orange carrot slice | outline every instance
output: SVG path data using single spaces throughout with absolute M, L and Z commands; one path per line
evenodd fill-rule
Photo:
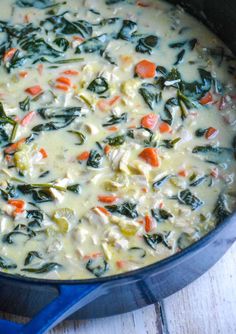
M 209 127 L 206 132 L 205 134 L 205 138 L 209 140 L 212 139 L 213 139 L 217 136 L 219 132 L 216 128 L 212 127 Z
M 148 234 L 152 229 L 152 218 L 151 220 L 150 216 L 146 215 L 144 219 L 145 223 L 145 230 Z
M 168 133 L 172 131 L 172 130 L 171 126 L 167 123 L 166 122 L 162 122 L 159 126 L 159 131 L 162 133 Z
M 25 142 L 26 138 L 23 138 L 18 141 L 5 148 L 4 152 L 7 154 L 13 153 L 17 151 Z
M 21 120 L 20 124 L 23 126 L 25 126 L 29 124 L 35 116 L 36 114 L 36 112 L 34 111 L 29 112 L 26 116 L 25 114 L 24 118 Z
M 12 48 L 8 50 L 7 49 L 3 56 L 3 61 L 6 62 L 10 61 L 13 57 L 17 50 L 17 48 Z
M 146 128 L 151 129 L 151 130 L 155 128 L 156 125 L 158 120 L 158 116 L 156 114 L 152 113 L 151 113 L 147 115 L 143 117 L 142 116 L 141 123 L 142 127 Z
M 48 156 L 48 155 L 45 149 L 43 148 L 42 147 L 39 151 L 42 155 L 43 159 L 47 158 Z
M 42 89 L 39 85 L 35 85 L 35 86 L 30 87 L 26 89 L 25 88 L 25 92 L 33 96 L 39 95 L 43 90 Z
M 77 156 L 77 160 L 79 160 L 83 161 L 88 159 L 90 154 L 90 152 L 89 151 L 85 151 L 83 152 Z
M 58 82 L 68 86 L 72 86 L 72 83 L 70 79 L 66 77 L 60 77 L 56 79 L 56 82 Z
M 199 104 L 206 105 L 213 102 L 213 97 L 211 93 L 212 92 L 208 92 L 206 95 L 201 98 L 199 102 L 201 103 Z
M 118 196 L 110 195 L 100 195 L 99 194 L 98 199 L 100 202 L 110 204 L 116 202 L 118 198 L 116 197 Z
M 139 155 L 139 157 L 145 161 L 147 163 L 154 167 L 159 167 L 160 165 L 160 161 L 157 153 L 155 149 L 153 148 L 145 148 Z
M 153 63 L 147 60 L 142 60 L 136 65 L 135 70 L 136 73 L 139 77 L 144 78 L 151 78 L 155 77 L 156 71 L 156 65 Z

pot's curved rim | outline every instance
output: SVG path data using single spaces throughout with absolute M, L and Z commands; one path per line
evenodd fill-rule
M 185 258 L 190 256 L 194 253 L 198 251 L 206 246 L 210 243 L 214 241 L 217 236 L 229 225 L 235 223 L 236 225 L 236 210 L 225 221 L 220 224 L 206 235 L 194 243 L 183 250 L 168 257 L 164 259 L 143 267 L 127 272 L 109 276 L 97 278 L 66 280 L 45 279 L 41 278 L 28 277 L 19 275 L 0 272 L 0 278 L 9 280 L 14 281 L 20 283 L 42 285 L 70 285 L 91 284 L 106 283 L 110 283 L 114 282 L 118 280 L 136 280 L 139 278 L 141 279 L 149 274 L 153 272 L 162 271 L 177 264 L 182 262 Z

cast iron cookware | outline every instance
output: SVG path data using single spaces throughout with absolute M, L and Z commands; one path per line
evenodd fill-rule
M 0 310 L 6 312 L 31 317 L 31 321 L 25 325 L 21 325 L 4 320 L 0 320 L 0 334 L 7 334 L 19 333 L 26 334 L 40 334 L 45 333 L 51 328 L 64 319 L 70 316 L 76 319 L 84 319 L 109 316 L 134 310 L 161 300 L 182 288 L 197 278 L 210 268 L 226 251 L 236 239 L 236 212 L 224 222 L 206 236 L 196 243 L 177 254 L 159 262 L 131 272 L 110 277 L 83 280 L 63 281 L 24 278 L 0 272 Z M 171 0 L 175 5 L 180 4 L 190 13 L 209 26 L 228 46 L 236 55 L 236 0 L 226 0 L 222 1 L 210 0 Z

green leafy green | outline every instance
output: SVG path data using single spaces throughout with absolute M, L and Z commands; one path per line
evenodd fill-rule
M 109 265 L 108 264 L 104 258 L 99 258 L 97 259 L 89 259 L 89 260 L 86 265 L 86 269 L 91 272 L 91 273 L 97 277 L 101 277 L 109 269 Z
M 90 38 L 84 41 L 84 42 L 77 46 L 75 53 L 79 54 L 82 53 L 94 53 L 96 52 L 101 54 L 102 55 L 108 44 L 110 40 L 110 38 L 107 34 L 103 34 L 98 36 Z
M 30 251 L 27 255 L 25 259 L 24 264 L 26 266 L 30 264 L 34 259 L 35 258 L 42 259 L 41 255 L 36 251 Z
M 87 166 L 90 167 L 95 168 L 99 168 L 101 166 L 103 159 L 103 157 L 99 152 L 95 150 L 91 150 L 90 153 L 89 157 L 87 161 Z
M 104 77 L 100 76 L 99 76 L 91 82 L 87 88 L 89 90 L 99 95 L 100 95 L 106 92 L 109 88 L 107 80 Z
M 129 218 L 133 218 L 133 219 L 138 217 L 138 213 L 136 209 L 137 204 L 129 202 L 125 202 L 119 205 L 115 205 L 105 206 L 105 207 L 109 212 L 114 213 L 118 213 Z
M 122 28 L 120 30 L 117 36 L 120 40 L 121 39 L 128 41 L 132 40 L 133 36 L 133 35 L 137 30 L 137 24 L 134 22 L 130 20 L 123 20 Z
M 190 206 L 193 211 L 197 209 L 203 205 L 203 202 L 197 197 L 192 193 L 191 192 L 189 189 L 185 189 L 185 190 L 180 191 L 177 197 L 179 202 L 182 204 L 189 206 Z
M 141 53 L 145 53 L 152 54 L 153 48 L 157 47 L 158 43 L 158 37 L 154 35 L 148 35 L 148 36 L 141 38 L 138 41 L 138 43 L 135 49 L 137 53 L 138 52 Z
M 17 268 L 17 265 L 16 264 L 12 262 L 13 261 L 5 257 L 1 256 L 0 257 L 0 268 L 7 270 L 9 269 L 13 269 Z
M 19 106 L 22 111 L 29 111 L 30 109 L 30 99 L 28 95 L 23 101 L 19 102 Z
M 228 208 L 227 204 L 226 195 L 222 194 L 220 194 L 215 205 L 215 207 L 213 211 L 213 213 L 216 219 L 217 224 L 219 224 L 221 223 L 231 214 Z
M 108 137 L 105 139 L 106 143 L 107 141 L 109 145 L 114 146 L 118 146 L 122 145 L 125 141 L 125 136 L 123 135 L 118 135 L 120 136 L 112 137 Z
M 50 263 L 43 264 L 41 267 L 33 268 L 24 268 L 20 270 L 22 271 L 37 274 L 47 273 L 57 269 L 61 267 L 62 267 L 62 265 L 54 262 L 50 262 Z
M 110 117 L 107 121 L 107 122 L 103 124 L 103 127 L 112 126 L 110 125 L 119 124 L 125 122 L 127 122 L 128 116 L 128 114 L 127 113 L 123 113 L 119 116 L 114 115 L 116 114 L 112 114 Z
M 143 83 L 139 89 L 139 92 L 143 98 L 145 102 L 149 107 L 152 110 L 154 110 L 157 104 L 161 101 L 162 95 L 162 94 L 158 89 L 156 85 L 151 84 L 147 83 Z

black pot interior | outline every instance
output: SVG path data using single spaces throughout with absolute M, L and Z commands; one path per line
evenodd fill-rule
M 222 1 L 212 0 L 169 0 L 172 4 L 184 6 L 185 10 L 196 17 L 205 24 L 216 34 L 221 38 L 232 51 L 236 55 L 236 0 L 226 0 Z

